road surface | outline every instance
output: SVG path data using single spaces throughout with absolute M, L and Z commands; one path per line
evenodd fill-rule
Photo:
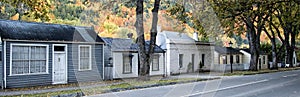
M 182 84 L 149 88 L 141 89 L 110 93 L 103 94 L 92 96 L 93 97 L 300 97 L 300 70 L 293 70 L 295 71 L 290 71 L 271 73 L 255 75 L 244 76 L 234 77 L 226 77 L 216 80 L 202 82 L 198 82 Z

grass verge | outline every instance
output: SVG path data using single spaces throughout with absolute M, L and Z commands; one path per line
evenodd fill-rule
M 127 80 L 123 83 L 111 85 L 95 87 L 91 88 L 82 89 L 78 89 L 62 91 L 50 92 L 46 93 L 30 94 L 19 95 L 5 96 L 6 97 L 48 97 L 60 95 L 66 94 L 83 93 L 85 94 L 83 95 L 94 95 L 103 93 L 116 92 L 128 90 L 138 89 L 145 88 L 161 86 L 177 84 L 184 83 L 194 82 L 210 80 L 217 79 L 217 78 L 204 79 L 194 78 L 184 78 L 180 79 L 165 79 L 155 80 L 143 81 L 139 81 L 135 79 L 129 79 Z
M 255 71 L 235 71 L 232 73 L 225 73 L 224 76 L 229 76 L 244 75 L 252 75 L 259 74 L 270 73 L 275 72 L 286 71 L 295 70 L 299 70 L 300 68 L 300 67 L 294 67 L 290 68 L 280 68 L 272 70 L 267 69 Z

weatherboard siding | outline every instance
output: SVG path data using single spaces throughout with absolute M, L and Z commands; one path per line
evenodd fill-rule
M 0 43 L 0 47 L 1 55 L 0 53 L 1 58 L 0 65 L 0 87 L 3 88 L 4 83 L 3 85 L 4 80 L 3 77 L 4 79 L 3 75 L 4 76 L 3 72 L 4 72 L 3 66 L 4 68 L 3 64 L 4 66 L 3 62 L 4 56 L 3 58 L 4 53 L 3 55 L 3 49 L 4 51 L 2 44 L 4 44 L 3 41 L 1 45 Z
M 94 81 L 98 81 L 102 80 L 103 70 L 103 54 L 102 49 L 103 51 L 103 45 L 98 44 L 96 45 L 91 45 L 92 57 L 92 70 L 81 71 L 80 72 L 78 68 L 79 66 L 78 61 L 79 63 L 78 52 L 78 46 L 81 45 L 90 45 L 88 44 L 68 44 L 68 55 L 69 53 L 68 60 L 68 82 L 77 82 Z
M 103 48 L 103 44 L 68 44 L 67 55 L 67 75 L 68 77 L 67 82 L 70 83 L 76 82 L 93 81 L 98 81 L 102 79 L 103 69 L 103 51 L 102 53 Z M 33 44 L 44 44 L 49 45 L 48 64 L 48 73 L 46 74 L 23 75 L 15 75 L 11 76 L 10 73 L 10 47 L 11 43 L 17 43 L 15 42 L 7 42 L 6 47 L 6 77 L 7 75 L 6 84 L 7 88 L 29 87 L 32 86 L 51 85 L 52 83 L 52 56 L 53 52 L 52 51 L 52 44 L 65 44 L 63 43 L 44 43 L 40 42 L 36 43 L 29 42 L 18 42 L 18 44 L 20 43 Z M 79 71 L 78 68 L 78 45 L 91 45 L 92 49 L 92 70 L 84 71 Z
M 52 64 L 51 66 L 52 62 L 53 61 L 49 61 L 52 60 L 52 48 L 50 44 L 44 43 L 43 44 L 50 45 L 49 46 L 49 54 L 48 60 L 49 58 L 48 65 L 48 74 L 42 74 L 24 75 L 10 75 L 10 48 L 11 50 L 10 45 L 16 42 L 7 42 L 6 45 L 6 88 L 10 88 L 25 87 L 36 86 L 52 84 Z M 42 44 L 43 43 L 27 43 L 28 44 Z M 22 42 L 20 43 L 18 41 L 18 45 L 26 42 Z

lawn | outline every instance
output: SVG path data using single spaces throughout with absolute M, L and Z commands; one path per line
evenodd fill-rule
M 179 79 L 152 79 L 148 81 L 141 81 L 134 79 L 127 79 L 124 81 L 118 84 L 115 84 L 103 86 L 94 87 L 90 88 L 79 89 L 60 91 L 44 93 L 32 94 L 17 95 L 9 96 L 4 96 L 7 97 L 29 97 L 27 96 L 34 97 L 48 97 L 60 95 L 67 95 L 71 94 L 84 93 L 84 95 L 92 95 L 104 93 L 113 92 L 123 91 L 127 90 L 138 89 L 144 88 L 161 86 L 168 85 L 178 84 L 183 83 L 196 82 L 200 81 L 213 80 L 213 78 L 209 79 L 190 78 L 183 78 Z M 31 90 L 42 89 L 55 88 L 55 86 L 45 87 L 39 86 L 41 87 L 35 87 L 18 89 L 14 89 L 13 91 L 22 90 L 28 90 L 33 89 Z M 62 85 L 58 87 L 68 87 L 68 85 Z M 78 85 L 72 84 L 69 85 L 74 86 L 78 86 Z M 86 83 L 82 84 L 79 85 L 79 86 L 85 85 Z

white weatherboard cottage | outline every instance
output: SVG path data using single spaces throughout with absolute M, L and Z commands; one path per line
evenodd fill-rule
M 217 46 L 215 47 L 214 56 L 214 70 L 219 71 L 229 71 L 231 68 L 230 59 L 230 55 L 232 55 L 232 62 L 233 70 L 244 70 L 249 67 L 248 65 L 248 67 L 243 64 L 244 60 L 243 62 L 243 56 L 242 58 L 243 54 L 237 49 L 228 47 L 223 47 Z
M 260 55 L 259 56 L 257 69 L 268 69 L 268 55 L 266 53 L 260 52 Z M 250 51 L 249 49 L 240 49 L 240 52 L 243 53 L 243 58 L 242 56 L 243 60 L 243 65 L 244 63 L 247 68 L 245 69 L 249 69 L 251 56 Z
M 166 51 L 166 71 L 167 75 L 174 74 L 186 73 L 195 72 L 199 70 L 201 63 L 204 65 L 201 69 L 209 69 L 210 67 L 213 63 L 213 57 L 214 45 L 213 43 L 205 42 L 200 42 L 188 36 L 187 34 L 183 33 L 176 32 L 170 31 L 162 31 L 161 33 L 159 29 L 158 31 L 157 40 L 156 44 Z
M 134 43 L 132 39 L 111 38 L 101 38 L 105 41 L 106 45 L 104 49 L 105 53 L 105 60 L 104 64 L 105 64 L 105 79 L 112 79 L 125 78 L 129 78 L 138 77 L 138 49 L 137 51 L 138 45 Z M 151 76 L 156 75 L 164 75 L 166 70 L 165 71 L 164 51 L 156 45 L 154 49 L 153 59 L 150 65 L 150 74 Z M 108 69 L 106 69 L 107 67 L 111 67 L 112 70 Z M 149 45 L 148 41 L 147 43 L 146 41 L 146 45 Z

